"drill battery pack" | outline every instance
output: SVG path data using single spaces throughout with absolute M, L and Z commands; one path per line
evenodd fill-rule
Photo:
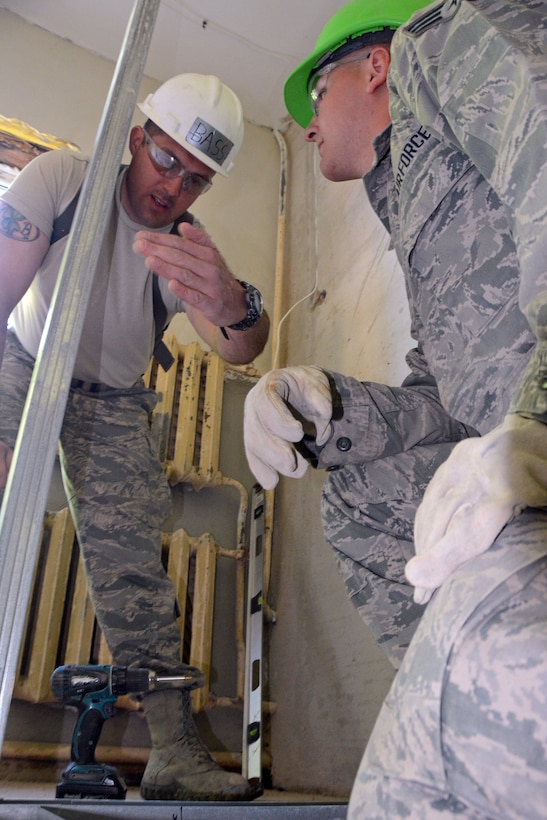
M 72 762 L 62 772 L 62 778 L 56 788 L 56 798 L 104 799 L 113 800 L 124 800 L 127 792 L 126 784 L 115 767 L 102 764 L 80 764 Z

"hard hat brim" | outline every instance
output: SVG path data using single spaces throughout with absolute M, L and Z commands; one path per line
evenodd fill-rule
M 313 69 L 316 64 L 325 52 L 324 47 L 316 50 L 299 65 L 290 75 L 287 79 L 284 86 L 284 96 L 285 104 L 289 113 L 298 124 L 304 128 L 308 126 L 313 116 L 313 112 L 311 106 L 308 94 L 308 82 Z

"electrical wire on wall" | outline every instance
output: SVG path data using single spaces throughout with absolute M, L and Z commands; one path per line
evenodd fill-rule
M 271 49 L 245 37 L 238 31 L 222 25 L 210 17 L 205 17 L 203 11 L 192 8 L 191 4 L 187 2 L 173 2 L 169 0 L 163 0 L 163 5 L 170 6 L 178 12 L 182 12 L 187 18 L 205 30 L 207 29 L 212 30 L 229 37 L 239 42 L 264 55 L 269 55 L 278 58 L 288 59 L 295 64 L 299 63 L 302 58 L 299 54 L 292 54 Z
M 296 307 L 297 307 L 315 294 L 318 288 L 318 272 L 316 267 L 316 276 L 313 288 L 309 293 L 302 297 L 290 307 L 288 311 L 284 314 L 279 323 L 276 330 L 275 350 L 275 354 L 272 366 L 272 369 L 276 369 L 278 365 L 281 328 L 284 322 Z

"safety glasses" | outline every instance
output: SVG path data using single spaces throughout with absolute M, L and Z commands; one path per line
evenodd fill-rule
M 184 191 L 194 196 L 197 196 L 204 193 L 210 189 L 212 185 L 212 181 L 200 175 L 186 170 L 179 160 L 161 148 L 143 128 L 146 149 L 151 162 L 155 169 L 161 174 L 169 179 L 180 177 L 182 180 L 182 187 Z
M 364 60 L 369 58 L 371 53 L 370 51 L 364 54 L 360 51 L 349 58 L 331 62 L 318 70 L 311 74 L 310 80 L 308 84 L 308 92 L 310 103 L 314 116 L 318 116 L 319 104 L 323 94 L 326 89 L 326 84 L 322 89 L 317 89 L 317 84 L 320 78 L 328 75 L 337 68 L 343 65 Z

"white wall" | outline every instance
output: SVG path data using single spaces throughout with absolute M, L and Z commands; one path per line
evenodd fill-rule
M 113 63 L 77 47 L 67 40 L 52 36 L 39 27 L 27 24 L 13 13 L 0 8 L 0 67 L 2 79 L 0 86 L 0 111 L 4 116 L 21 119 L 42 132 L 50 133 L 78 145 L 83 153 L 91 154 L 114 69 Z M 157 84 L 145 77 L 142 87 L 142 97 L 154 90 Z

